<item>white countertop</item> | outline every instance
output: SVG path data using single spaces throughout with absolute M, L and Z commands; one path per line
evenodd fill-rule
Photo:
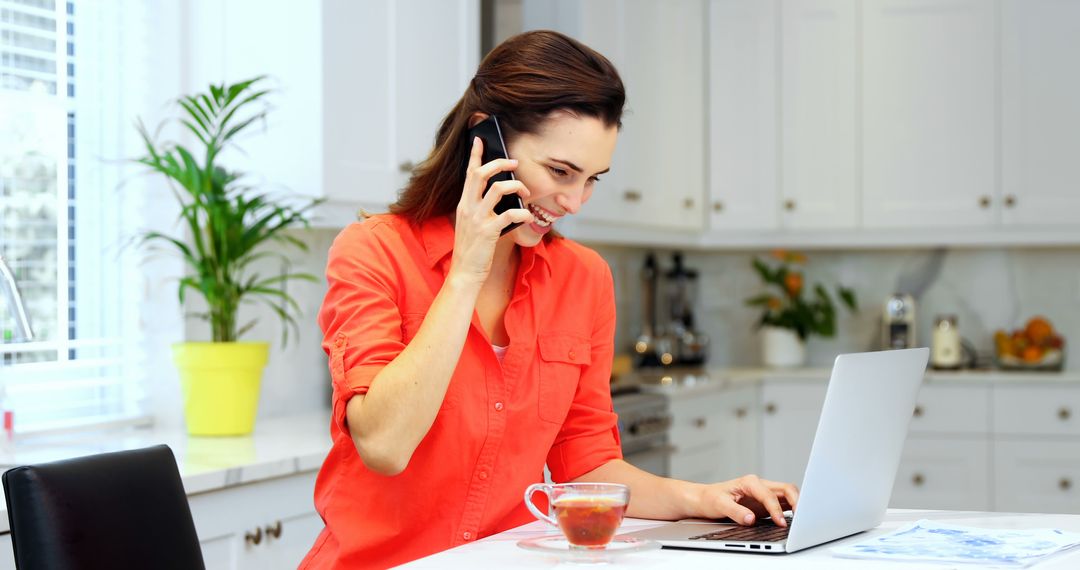
M 107 452 L 140 448 L 160 444 L 168 444 L 176 457 L 183 484 L 188 495 L 208 492 L 267 479 L 318 470 L 330 449 L 329 411 L 287 417 L 258 420 L 253 435 L 240 437 L 190 437 L 183 429 L 137 428 L 58 435 L 17 442 L 11 452 L 0 454 L 0 464 L 5 470 L 17 465 L 31 464 Z M 0 533 L 9 531 L 6 502 L 0 497 Z
M 874 567 L 889 568 L 958 568 L 954 565 L 903 563 L 836 558 L 831 555 L 831 547 L 862 541 L 893 530 L 909 522 L 924 519 L 988 528 L 1055 528 L 1080 533 L 1080 515 L 989 513 L 946 511 L 898 510 L 890 509 L 883 523 L 875 529 L 830 543 L 791 554 L 758 554 L 738 552 L 695 551 L 666 549 L 625 554 L 602 566 L 606 568 L 677 568 L 681 569 L 710 568 L 766 568 L 781 567 L 834 569 L 841 568 L 861 569 Z M 522 539 L 558 534 L 556 529 L 538 521 L 404 565 L 408 568 L 466 569 L 491 568 L 579 568 L 583 566 L 562 564 L 553 556 L 522 549 L 515 544 Z M 1051 557 L 1032 567 L 1040 570 L 1080 568 L 1080 547 Z M 663 523 L 648 520 L 625 519 L 620 532 L 643 529 Z M 976 568 L 965 565 L 960 568 Z

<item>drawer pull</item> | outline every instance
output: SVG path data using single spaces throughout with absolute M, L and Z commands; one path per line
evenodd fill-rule
M 768 403 L 765 407 L 765 412 L 768 414 L 774 414 L 777 412 L 777 408 L 776 404 L 772 403 Z
M 1058 487 L 1063 491 L 1070 491 L 1072 484 L 1071 479 L 1067 478 L 1068 477 L 1064 477 L 1059 480 Z
M 690 198 L 685 198 L 683 202 L 683 205 L 685 209 L 693 209 L 695 205 L 695 203 L 694 199 Z
M 979 198 L 979 206 L 985 209 L 989 208 L 991 204 L 991 198 L 988 196 L 983 196 Z
M 245 532 L 245 543 L 252 545 L 258 545 L 261 543 L 263 536 L 263 531 L 261 527 L 257 527 L 253 532 Z
M 924 412 L 923 408 L 919 405 L 916 405 L 913 411 L 913 417 L 914 417 L 918 418 L 923 416 Z
M 416 165 L 411 161 L 407 160 L 399 164 L 399 172 L 407 174 L 411 174 L 416 167 Z
M 642 193 L 636 190 L 628 190 L 624 192 L 623 197 L 625 201 L 630 202 L 639 202 L 642 198 Z
M 735 414 L 736 418 L 742 418 L 746 417 L 747 413 L 747 412 L 746 408 L 740 407 L 735 410 Z
M 275 539 L 280 539 L 282 532 L 282 522 L 278 519 L 273 526 L 269 525 L 268 524 L 265 528 L 266 535 Z
M 1071 412 L 1070 408 L 1063 407 L 1058 410 L 1057 416 L 1060 420 L 1065 421 L 1069 420 L 1071 416 Z
M 718 201 L 714 202 L 713 207 L 714 212 L 719 212 L 723 211 L 724 207 L 724 205 L 722 201 Z
M 707 422 L 706 418 L 700 417 L 694 419 L 693 424 L 696 428 L 702 429 L 706 427 Z
M 920 473 L 915 473 L 912 478 L 912 483 L 916 486 L 923 486 L 925 482 L 925 477 Z

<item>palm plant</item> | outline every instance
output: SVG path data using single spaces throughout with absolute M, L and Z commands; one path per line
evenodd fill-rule
M 214 342 L 234 342 L 255 324 L 254 319 L 240 327 L 237 315 L 241 304 L 260 302 L 271 308 L 282 320 L 282 343 L 287 343 L 289 327 L 297 328 L 294 313 L 299 313 L 300 307 L 284 287 L 289 280 L 317 281 L 314 275 L 289 271 L 289 260 L 281 251 L 265 248 L 272 243 L 306 252 L 307 246 L 285 230 L 310 226 L 305 214 L 322 200 L 306 200 L 297 207 L 276 203 L 271 196 L 241 182 L 244 173 L 228 170 L 217 162 L 220 153 L 237 139 L 252 124 L 265 118 L 268 109 L 263 98 L 271 91 L 258 86 L 265 76 L 231 84 L 209 85 L 209 92 L 182 96 L 176 101 L 184 111 L 178 121 L 199 140 L 203 148 L 201 161 L 193 151 L 176 142 L 156 143 L 141 121 L 136 124 L 147 151 L 137 162 L 166 177 L 181 208 L 179 219 L 191 242 L 156 231 L 141 233 L 141 243 L 154 242 L 170 244 L 182 257 L 190 273 L 179 280 L 178 296 L 182 305 L 190 288 L 205 297 L 208 311 L 194 315 L 210 322 Z M 252 262 L 269 257 L 281 259 L 284 270 L 279 274 L 265 278 L 251 271 Z

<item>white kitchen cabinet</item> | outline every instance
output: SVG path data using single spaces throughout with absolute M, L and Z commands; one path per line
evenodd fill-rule
M 708 161 L 709 228 L 720 232 L 776 230 L 779 226 L 778 145 L 777 139 L 778 49 L 777 27 L 778 5 L 776 0 L 711 0 L 709 4 L 708 63 L 709 94 L 708 105 L 709 130 Z
M 479 62 L 479 0 L 379 0 L 360 2 L 328 0 L 305 4 L 302 10 L 285 1 L 235 0 L 224 3 L 208 0 L 196 0 L 189 5 L 190 89 L 204 89 L 208 81 L 237 80 L 267 73 L 278 90 L 265 133 L 241 142 L 246 154 L 230 156 L 230 167 L 249 170 L 274 188 L 330 199 L 331 204 L 320 212 L 333 218 L 329 225 L 340 225 L 355 218 L 356 207 L 384 210 L 406 182 L 413 167 L 427 156 L 441 121 L 464 91 Z
M 863 223 L 866 228 L 890 228 L 986 226 L 995 222 L 998 207 L 996 169 L 997 114 L 995 93 L 997 86 L 995 3 L 964 0 L 879 0 L 863 4 L 862 68 L 863 72 L 863 146 Z
M 994 465 L 995 481 L 993 499 L 995 510 L 1019 512 L 1023 511 L 1051 513 L 1080 513 L 1080 453 L 1080 442 L 1074 439 L 1067 441 L 1002 440 L 994 443 Z
M 843 229 L 856 227 L 858 196 L 856 158 L 857 76 L 856 4 L 854 0 L 785 0 L 781 7 L 781 104 L 780 108 L 781 136 L 781 225 L 791 229 Z
M 224 489 L 190 496 L 189 500 L 207 569 L 244 570 L 253 569 L 296 568 L 314 543 L 323 526 L 321 519 L 314 509 L 313 494 L 316 472 L 307 472 L 295 475 L 229 487 Z
M 894 508 L 923 508 L 969 510 L 990 510 L 990 475 L 988 471 L 990 444 L 984 433 L 982 438 L 969 438 L 954 440 L 916 435 L 909 437 L 905 444 L 889 505 Z
M 1080 176 L 1080 112 L 1080 68 L 1076 64 L 1076 55 L 1080 50 L 1080 3 L 1057 0 L 1001 0 L 1001 131 L 1002 222 L 1009 226 L 1044 226 L 1054 224 L 1077 226 L 1080 222 L 1080 191 L 1077 184 Z
M 705 112 L 705 0 L 601 0 L 585 2 L 529 2 L 523 2 L 524 29 L 553 28 L 579 40 L 609 58 L 621 74 L 627 96 L 623 123 L 609 173 L 602 176 L 588 204 L 572 219 L 567 219 L 566 234 L 574 236 L 576 230 L 590 230 L 595 223 L 633 229 L 642 228 L 700 231 L 704 224 L 704 210 L 706 125 L 702 118 Z
M 759 475 L 768 480 L 791 482 L 801 486 L 826 393 L 827 383 L 822 381 L 793 381 L 769 380 L 761 388 L 761 408 L 760 437 L 761 447 Z
M 751 385 L 739 388 L 672 398 L 670 404 L 673 423 L 669 437 L 676 451 L 671 456 L 670 477 L 704 483 L 723 481 L 752 472 L 757 463 L 757 435 L 758 431 L 757 392 Z

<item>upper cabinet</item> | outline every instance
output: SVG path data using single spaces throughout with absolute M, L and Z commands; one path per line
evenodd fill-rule
M 358 207 L 383 211 L 407 181 L 413 167 L 428 156 L 441 121 L 465 90 L 479 62 L 479 0 L 321 0 L 296 8 L 292 3 L 257 0 L 194 0 L 189 3 L 189 89 L 204 89 L 207 82 L 233 81 L 266 73 L 275 89 L 265 133 L 241 143 L 245 153 L 229 157 L 231 167 L 246 169 L 275 188 L 328 199 L 317 223 L 337 228 L 355 219 Z
M 984 226 L 995 221 L 998 205 L 996 179 L 997 113 L 996 16 L 995 3 L 969 0 L 880 0 L 863 2 L 862 67 L 863 71 L 862 210 L 865 228 L 888 228 Z
M 569 233 L 594 230 L 597 224 L 633 229 L 644 228 L 663 230 L 701 231 L 704 223 L 705 154 L 706 128 L 702 119 L 705 106 L 705 4 L 703 0 L 601 0 L 585 2 L 524 1 L 523 6 L 524 29 L 552 28 L 570 35 L 609 58 L 619 71 L 627 93 L 623 124 L 609 173 L 602 176 L 588 204 L 575 216 Z
M 1080 68 L 1077 64 L 1077 56 L 1080 51 L 1080 3 L 1058 0 L 1002 0 L 1001 49 L 1002 83 L 1001 101 L 1002 115 L 1002 221 L 1009 226 L 1043 226 L 1049 224 L 1068 224 L 1075 228 L 1080 222 L 1080 80 Z

